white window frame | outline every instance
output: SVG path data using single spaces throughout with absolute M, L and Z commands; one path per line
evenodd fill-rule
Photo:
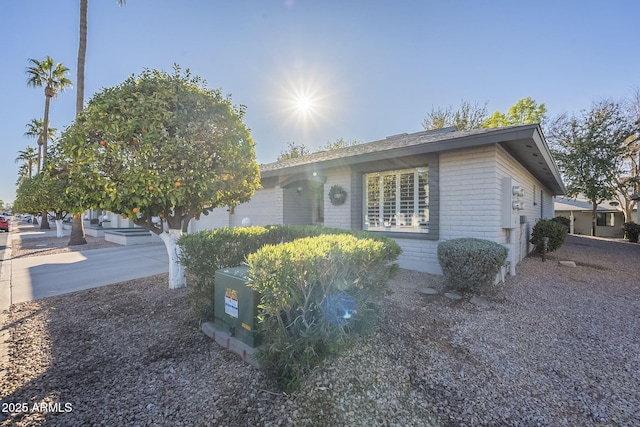
M 363 213 L 363 229 L 370 231 L 378 231 L 414 233 L 429 233 L 429 195 L 428 166 L 415 168 L 368 173 L 364 174 L 363 185 L 364 200 Z M 402 200 L 402 176 L 413 173 L 413 194 L 412 205 L 406 208 L 407 199 Z M 377 193 L 377 204 L 369 205 L 369 179 L 379 179 Z M 385 178 L 388 183 L 394 182 L 394 197 L 385 199 Z M 423 200 L 420 200 L 420 186 L 421 176 L 423 183 Z M 410 218 L 402 213 L 403 209 L 412 211 Z

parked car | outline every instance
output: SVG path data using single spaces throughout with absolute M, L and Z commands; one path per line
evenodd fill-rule
M 4 216 L 0 216 L 0 230 L 7 232 L 9 231 L 9 219 Z
M 25 221 L 29 223 L 32 223 L 33 221 L 33 216 L 29 214 L 28 214 L 23 217 L 23 221 Z

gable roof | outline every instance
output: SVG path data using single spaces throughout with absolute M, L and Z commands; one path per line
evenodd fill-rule
M 386 159 L 494 144 L 500 144 L 541 182 L 547 186 L 556 195 L 563 195 L 565 191 L 560 174 L 548 148 L 539 125 L 519 125 L 509 127 L 460 131 L 450 128 L 396 135 L 380 140 L 333 150 L 319 152 L 304 156 L 261 165 L 260 169 L 262 177 L 270 177 L 288 173 L 308 172 L 311 168 L 319 166 L 323 168 L 345 166 Z
M 571 199 L 562 197 L 554 198 L 554 211 L 568 211 L 591 212 L 593 207 L 590 201 L 579 199 Z M 610 202 L 597 205 L 597 212 L 622 212 L 622 209 L 617 206 L 619 205 L 612 205 L 611 206 Z

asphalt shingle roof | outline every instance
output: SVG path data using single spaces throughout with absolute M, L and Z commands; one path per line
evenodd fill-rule
M 338 149 L 318 152 L 296 158 L 288 159 L 266 164 L 260 166 L 261 172 L 272 171 L 308 164 L 323 162 L 362 155 L 391 150 L 398 148 L 414 146 L 464 137 L 489 133 L 496 129 L 479 129 L 464 131 L 455 131 L 455 128 L 446 128 L 430 131 L 425 131 L 409 134 L 401 134 L 388 137 L 384 139 L 342 148 Z

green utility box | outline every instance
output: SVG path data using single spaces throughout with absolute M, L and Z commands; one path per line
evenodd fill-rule
M 214 328 L 235 338 L 249 346 L 255 348 L 261 344 L 261 338 L 257 331 L 258 304 L 260 303 L 260 294 L 247 285 L 248 279 L 248 266 L 232 267 L 215 271 L 214 304 Z

